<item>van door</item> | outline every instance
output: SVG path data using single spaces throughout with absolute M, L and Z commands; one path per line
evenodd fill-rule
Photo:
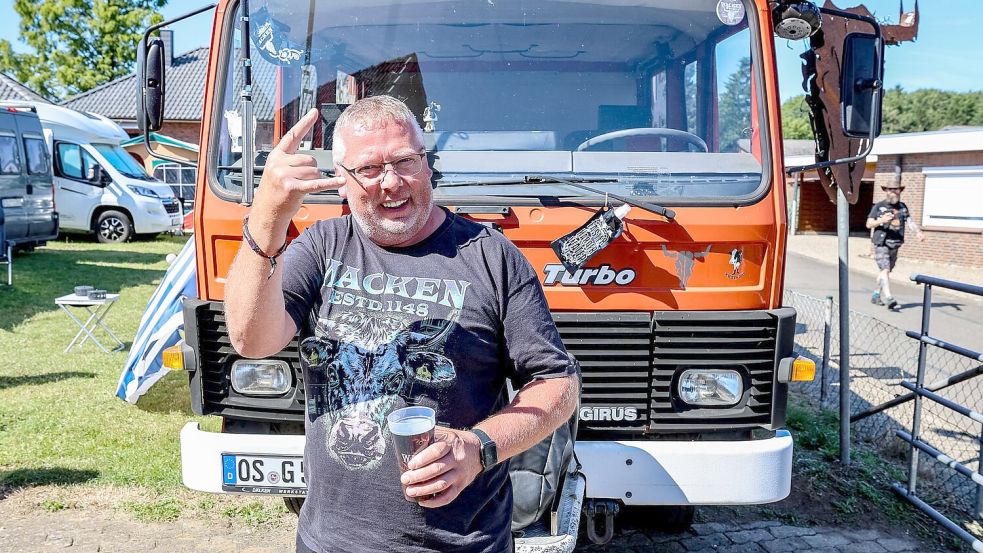
M 101 204 L 105 185 L 100 182 L 92 182 L 87 179 L 91 168 L 99 165 L 79 144 L 61 141 L 56 141 L 53 146 L 55 169 L 54 179 L 56 194 L 56 202 L 60 215 L 61 228 L 83 231 L 92 230 L 90 217 L 94 209 Z
M 26 192 L 24 198 L 24 208 L 28 223 L 28 237 L 37 244 L 57 237 L 58 227 L 58 219 L 54 213 L 53 182 L 49 159 L 41 125 L 34 113 L 20 113 L 18 117 L 18 126 L 21 136 L 21 144 L 24 155 L 24 168 L 26 183 Z
M 24 213 L 24 198 L 26 191 L 26 186 L 14 112 L 0 112 L 0 203 L 4 212 L 4 220 L 6 240 L 16 243 L 24 239 L 28 232 L 28 223 Z

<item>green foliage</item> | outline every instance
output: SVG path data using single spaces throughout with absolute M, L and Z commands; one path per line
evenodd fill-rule
M 809 117 L 809 109 L 807 104 L 805 103 L 804 96 L 799 96 L 790 99 L 783 103 L 781 107 L 783 134 L 785 139 L 813 139 L 813 134 Z
M 948 126 L 983 126 L 983 91 L 961 93 L 934 89 L 922 89 L 911 92 L 904 91 L 899 85 L 885 92 L 882 113 L 882 134 L 891 134 L 942 130 Z M 809 122 L 808 107 L 804 100 L 804 95 L 788 99 L 782 106 L 782 123 L 784 139 L 809 139 L 813 137 Z
M 260 526 L 276 519 L 287 512 L 283 504 L 279 503 L 274 506 L 268 506 L 258 501 L 255 501 L 245 504 L 231 506 L 223 510 L 223 515 L 232 520 L 237 520 L 251 526 Z
M 163 20 L 157 10 L 165 5 L 167 0 L 14 0 L 14 10 L 20 17 L 20 37 L 34 52 L 16 53 L 8 40 L 0 40 L 0 68 L 31 88 L 50 98 L 62 98 L 88 90 L 132 72 L 138 43 L 147 26 Z
M 720 152 L 727 152 L 737 151 L 737 140 L 747 137 L 745 130 L 751 128 L 751 83 L 751 63 L 749 57 L 745 57 L 740 60 L 739 68 L 728 77 L 719 101 L 720 137 Z
M 159 500 L 145 503 L 130 502 L 124 503 L 124 508 L 133 513 L 135 519 L 144 522 L 168 522 L 176 520 L 179 517 L 184 506 L 182 502 L 174 498 L 169 497 L 165 497 Z

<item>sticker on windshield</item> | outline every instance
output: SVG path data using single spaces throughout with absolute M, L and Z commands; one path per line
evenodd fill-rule
M 745 9 L 741 0 L 719 0 L 716 9 L 717 16 L 722 23 L 733 26 L 738 24 L 744 19 L 745 13 Z
M 304 51 L 296 45 L 290 44 L 288 37 L 289 27 L 270 17 L 266 7 L 262 7 L 250 15 L 250 31 L 251 39 L 264 59 L 275 65 L 288 66 L 300 61 Z

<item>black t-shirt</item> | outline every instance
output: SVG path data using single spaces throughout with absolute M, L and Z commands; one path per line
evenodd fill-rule
M 906 224 L 911 215 L 907 207 L 902 201 L 895 204 L 889 203 L 885 200 L 874 204 L 867 218 L 877 219 L 886 213 L 893 213 L 894 218 L 886 224 L 879 225 L 873 229 L 872 238 L 873 244 L 879 246 L 898 247 L 904 243 L 904 236 Z
M 466 430 L 506 405 L 506 377 L 520 386 L 536 378 L 559 377 L 577 373 L 577 362 L 566 352 L 553 322 L 535 271 L 515 246 L 499 233 L 449 213 L 446 220 L 427 240 L 406 248 L 384 248 L 370 241 L 350 216 L 317 222 L 289 246 L 282 261 L 286 309 L 302 331 L 301 355 L 307 395 L 305 474 L 309 492 L 299 519 L 299 534 L 306 544 L 317 551 L 510 552 L 512 494 L 507 462 L 479 475 L 451 504 L 440 508 L 424 508 L 403 498 L 398 466 L 384 417 L 394 410 L 410 404 L 434 407 L 439 425 Z

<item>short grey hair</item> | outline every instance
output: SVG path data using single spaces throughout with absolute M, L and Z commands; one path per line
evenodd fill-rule
M 423 133 L 415 116 L 405 103 L 400 100 L 388 95 L 380 95 L 364 98 L 356 101 L 343 111 L 335 124 L 332 137 L 332 155 L 334 162 L 340 163 L 346 152 L 346 146 L 342 138 L 342 131 L 361 128 L 370 129 L 377 128 L 394 123 L 412 130 L 417 136 L 421 144 L 423 143 Z

